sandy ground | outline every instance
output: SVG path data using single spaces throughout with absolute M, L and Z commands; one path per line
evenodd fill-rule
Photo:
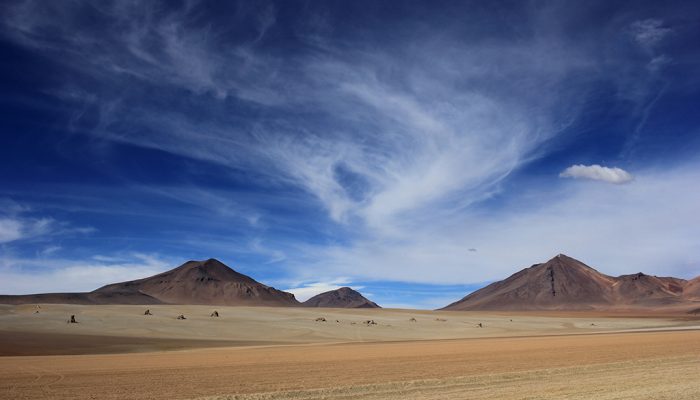
M 211 306 L 152 306 L 153 317 L 142 315 L 146 307 L 42 305 L 37 315 L 35 306 L 0 306 L 0 355 L 0 399 L 120 399 L 124 398 L 147 399 L 482 399 L 486 397 L 504 399 L 629 399 L 636 398 L 700 399 L 700 320 L 657 316 L 608 316 L 592 313 L 564 314 L 504 314 L 385 310 L 343 310 L 219 307 L 220 318 L 210 318 Z M 65 323 L 75 313 L 78 324 Z M 365 320 L 375 320 L 376 325 L 364 325 Z M 176 320 L 181 313 L 189 319 Z M 321 316 L 327 322 L 315 322 Z

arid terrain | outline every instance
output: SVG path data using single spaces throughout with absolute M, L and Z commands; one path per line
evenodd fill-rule
M 136 398 L 141 399 L 335 399 L 346 398 L 393 399 L 498 398 L 502 399 L 579 398 L 625 399 L 640 398 L 694 399 L 700 395 L 700 382 L 693 377 L 700 375 L 700 321 L 693 316 L 633 315 L 586 312 L 558 312 L 520 313 L 425 311 L 378 309 L 331 309 L 272 307 L 224 307 L 161 305 L 2 305 L 0 308 L 0 399 Z M 66 323 L 73 314 L 78 324 Z M 209 317 L 215 309 L 220 317 Z M 147 308 L 154 315 L 143 315 Z

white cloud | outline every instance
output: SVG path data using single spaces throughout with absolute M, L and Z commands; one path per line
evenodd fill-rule
M 580 165 L 573 165 L 567 168 L 559 174 L 559 177 L 568 178 L 595 180 L 615 184 L 621 184 L 630 182 L 634 179 L 632 175 L 623 169 L 615 167 L 604 167 L 596 164 L 587 166 L 578 164 Z

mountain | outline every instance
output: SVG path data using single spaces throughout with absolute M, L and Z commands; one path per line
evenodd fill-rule
M 343 288 L 322 293 L 315 296 L 302 303 L 305 307 L 318 307 L 341 308 L 381 308 L 380 306 L 364 297 L 358 292 L 348 287 L 341 287 Z
M 11 296 L 0 296 L 0 303 L 58 303 L 81 304 L 160 304 L 244 305 L 255 306 L 296 306 L 300 305 L 293 295 L 262 284 L 247 276 L 237 272 L 214 258 L 204 261 L 189 261 L 176 268 L 147 278 L 107 285 L 89 293 L 65 293 Z
M 501 281 L 494 283 L 472 293 L 460 300 L 445 307 L 444 310 L 594 310 L 646 308 L 692 305 L 694 300 L 700 300 L 697 289 L 691 289 L 689 281 L 677 278 L 652 276 L 641 273 L 612 277 L 601 273 L 574 258 L 560 254 L 544 263 L 537 264 L 522 270 Z M 688 290 L 695 290 L 694 296 Z
M 612 277 L 602 274 L 581 262 L 561 254 L 542 264 L 536 264 L 520 271 L 503 280 L 487 286 L 446 307 L 445 310 L 506 310 L 547 309 L 569 308 L 578 309 L 591 308 L 591 305 L 606 305 L 611 303 L 611 294 L 609 290 L 614 281 Z

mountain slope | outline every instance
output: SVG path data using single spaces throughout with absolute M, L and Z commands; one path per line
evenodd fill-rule
M 322 293 L 309 299 L 302 304 L 307 307 L 319 307 L 342 308 L 381 308 L 377 304 L 369 300 L 356 291 L 348 287 L 341 287 L 343 288 Z

